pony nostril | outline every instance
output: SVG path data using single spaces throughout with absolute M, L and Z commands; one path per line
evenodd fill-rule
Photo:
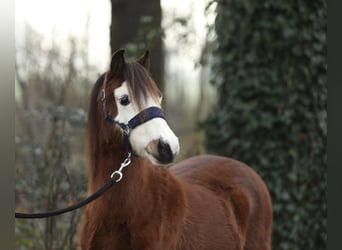
M 173 161 L 174 156 L 169 144 L 161 139 L 159 139 L 158 144 L 158 152 L 159 154 L 157 158 L 161 163 L 169 163 Z

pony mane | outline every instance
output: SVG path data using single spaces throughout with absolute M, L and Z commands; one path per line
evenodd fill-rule
M 105 75 L 106 74 L 102 74 L 98 79 L 95 84 L 92 90 L 90 100 L 88 111 L 88 122 L 87 129 L 88 149 L 87 147 L 89 158 L 89 169 L 91 174 L 93 175 L 96 169 L 96 163 L 98 162 L 99 150 L 99 136 L 97 132 L 100 128 L 100 124 L 99 119 L 101 119 L 101 115 L 99 114 L 98 105 L 98 100 L 99 92 L 104 83 Z
M 139 109 L 141 109 L 142 104 L 145 99 L 145 102 L 147 98 L 150 94 L 156 101 L 161 97 L 161 93 L 155 82 L 152 78 L 150 74 L 142 65 L 137 62 L 129 62 L 131 63 L 126 63 L 123 75 L 124 75 L 124 80 L 127 82 L 129 91 L 131 96 L 137 103 Z

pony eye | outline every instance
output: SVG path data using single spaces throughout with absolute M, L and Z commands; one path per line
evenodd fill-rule
M 119 100 L 121 105 L 126 106 L 130 103 L 130 101 L 128 95 L 123 95 Z

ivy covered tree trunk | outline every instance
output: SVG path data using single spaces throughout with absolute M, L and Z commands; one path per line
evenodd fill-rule
M 112 8 L 112 18 L 110 30 L 110 39 L 111 53 L 113 53 L 120 48 L 125 48 L 129 57 L 131 55 L 134 59 L 142 54 L 147 50 L 150 50 L 151 60 L 150 70 L 153 77 L 161 90 L 164 91 L 164 58 L 162 42 L 161 18 L 162 14 L 160 0 L 111 0 Z
M 218 102 L 213 115 L 208 118 L 206 125 L 207 150 L 241 160 L 253 167 L 263 178 L 268 186 L 273 200 L 274 216 L 273 249 L 289 249 L 293 250 L 312 249 L 318 250 L 327 248 L 327 202 L 326 198 L 327 178 L 327 157 L 326 153 L 327 121 L 327 93 L 326 30 L 327 8 L 325 0 L 309 1 L 274 1 L 270 0 L 260 1 L 247 0 L 243 1 L 223 0 L 217 2 L 217 15 L 215 24 L 218 46 L 214 54 L 216 62 L 213 67 L 214 76 L 213 83 L 218 89 Z

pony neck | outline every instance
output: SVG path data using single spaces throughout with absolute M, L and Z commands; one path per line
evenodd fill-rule
M 155 174 L 156 170 L 147 159 L 133 155 L 132 155 L 130 164 L 121 171 L 123 175 L 121 180 L 105 193 L 98 200 L 102 205 L 103 208 L 102 213 L 108 216 L 115 216 L 122 219 L 129 217 L 131 212 L 136 209 L 137 199 L 139 200 L 139 204 L 145 203 L 143 200 L 146 195 L 151 195 L 149 192 L 150 189 L 149 184 Z M 99 157 L 97 173 L 90 178 L 89 185 L 89 192 L 94 193 L 99 189 L 107 182 L 114 171 L 119 169 L 121 164 L 127 157 L 128 152 L 125 149 L 120 151 L 116 151 L 109 154 L 104 153 Z M 136 197 L 140 195 L 140 199 Z
M 127 146 L 124 142 L 123 134 L 117 132 L 111 136 L 113 136 L 110 141 L 105 139 L 99 140 L 95 143 L 90 141 L 89 144 L 90 153 L 89 166 L 90 170 L 89 181 L 89 191 L 94 192 L 103 186 L 109 179 L 114 171 L 118 170 L 123 162 L 128 158 L 129 152 Z M 122 170 L 123 177 L 119 184 L 126 183 L 127 178 L 132 183 L 137 182 L 133 180 L 138 175 L 142 175 L 141 171 L 144 171 L 147 167 L 152 168 L 150 163 L 144 158 L 133 155 L 131 157 L 131 163 Z M 119 185 L 115 185 L 114 189 Z

